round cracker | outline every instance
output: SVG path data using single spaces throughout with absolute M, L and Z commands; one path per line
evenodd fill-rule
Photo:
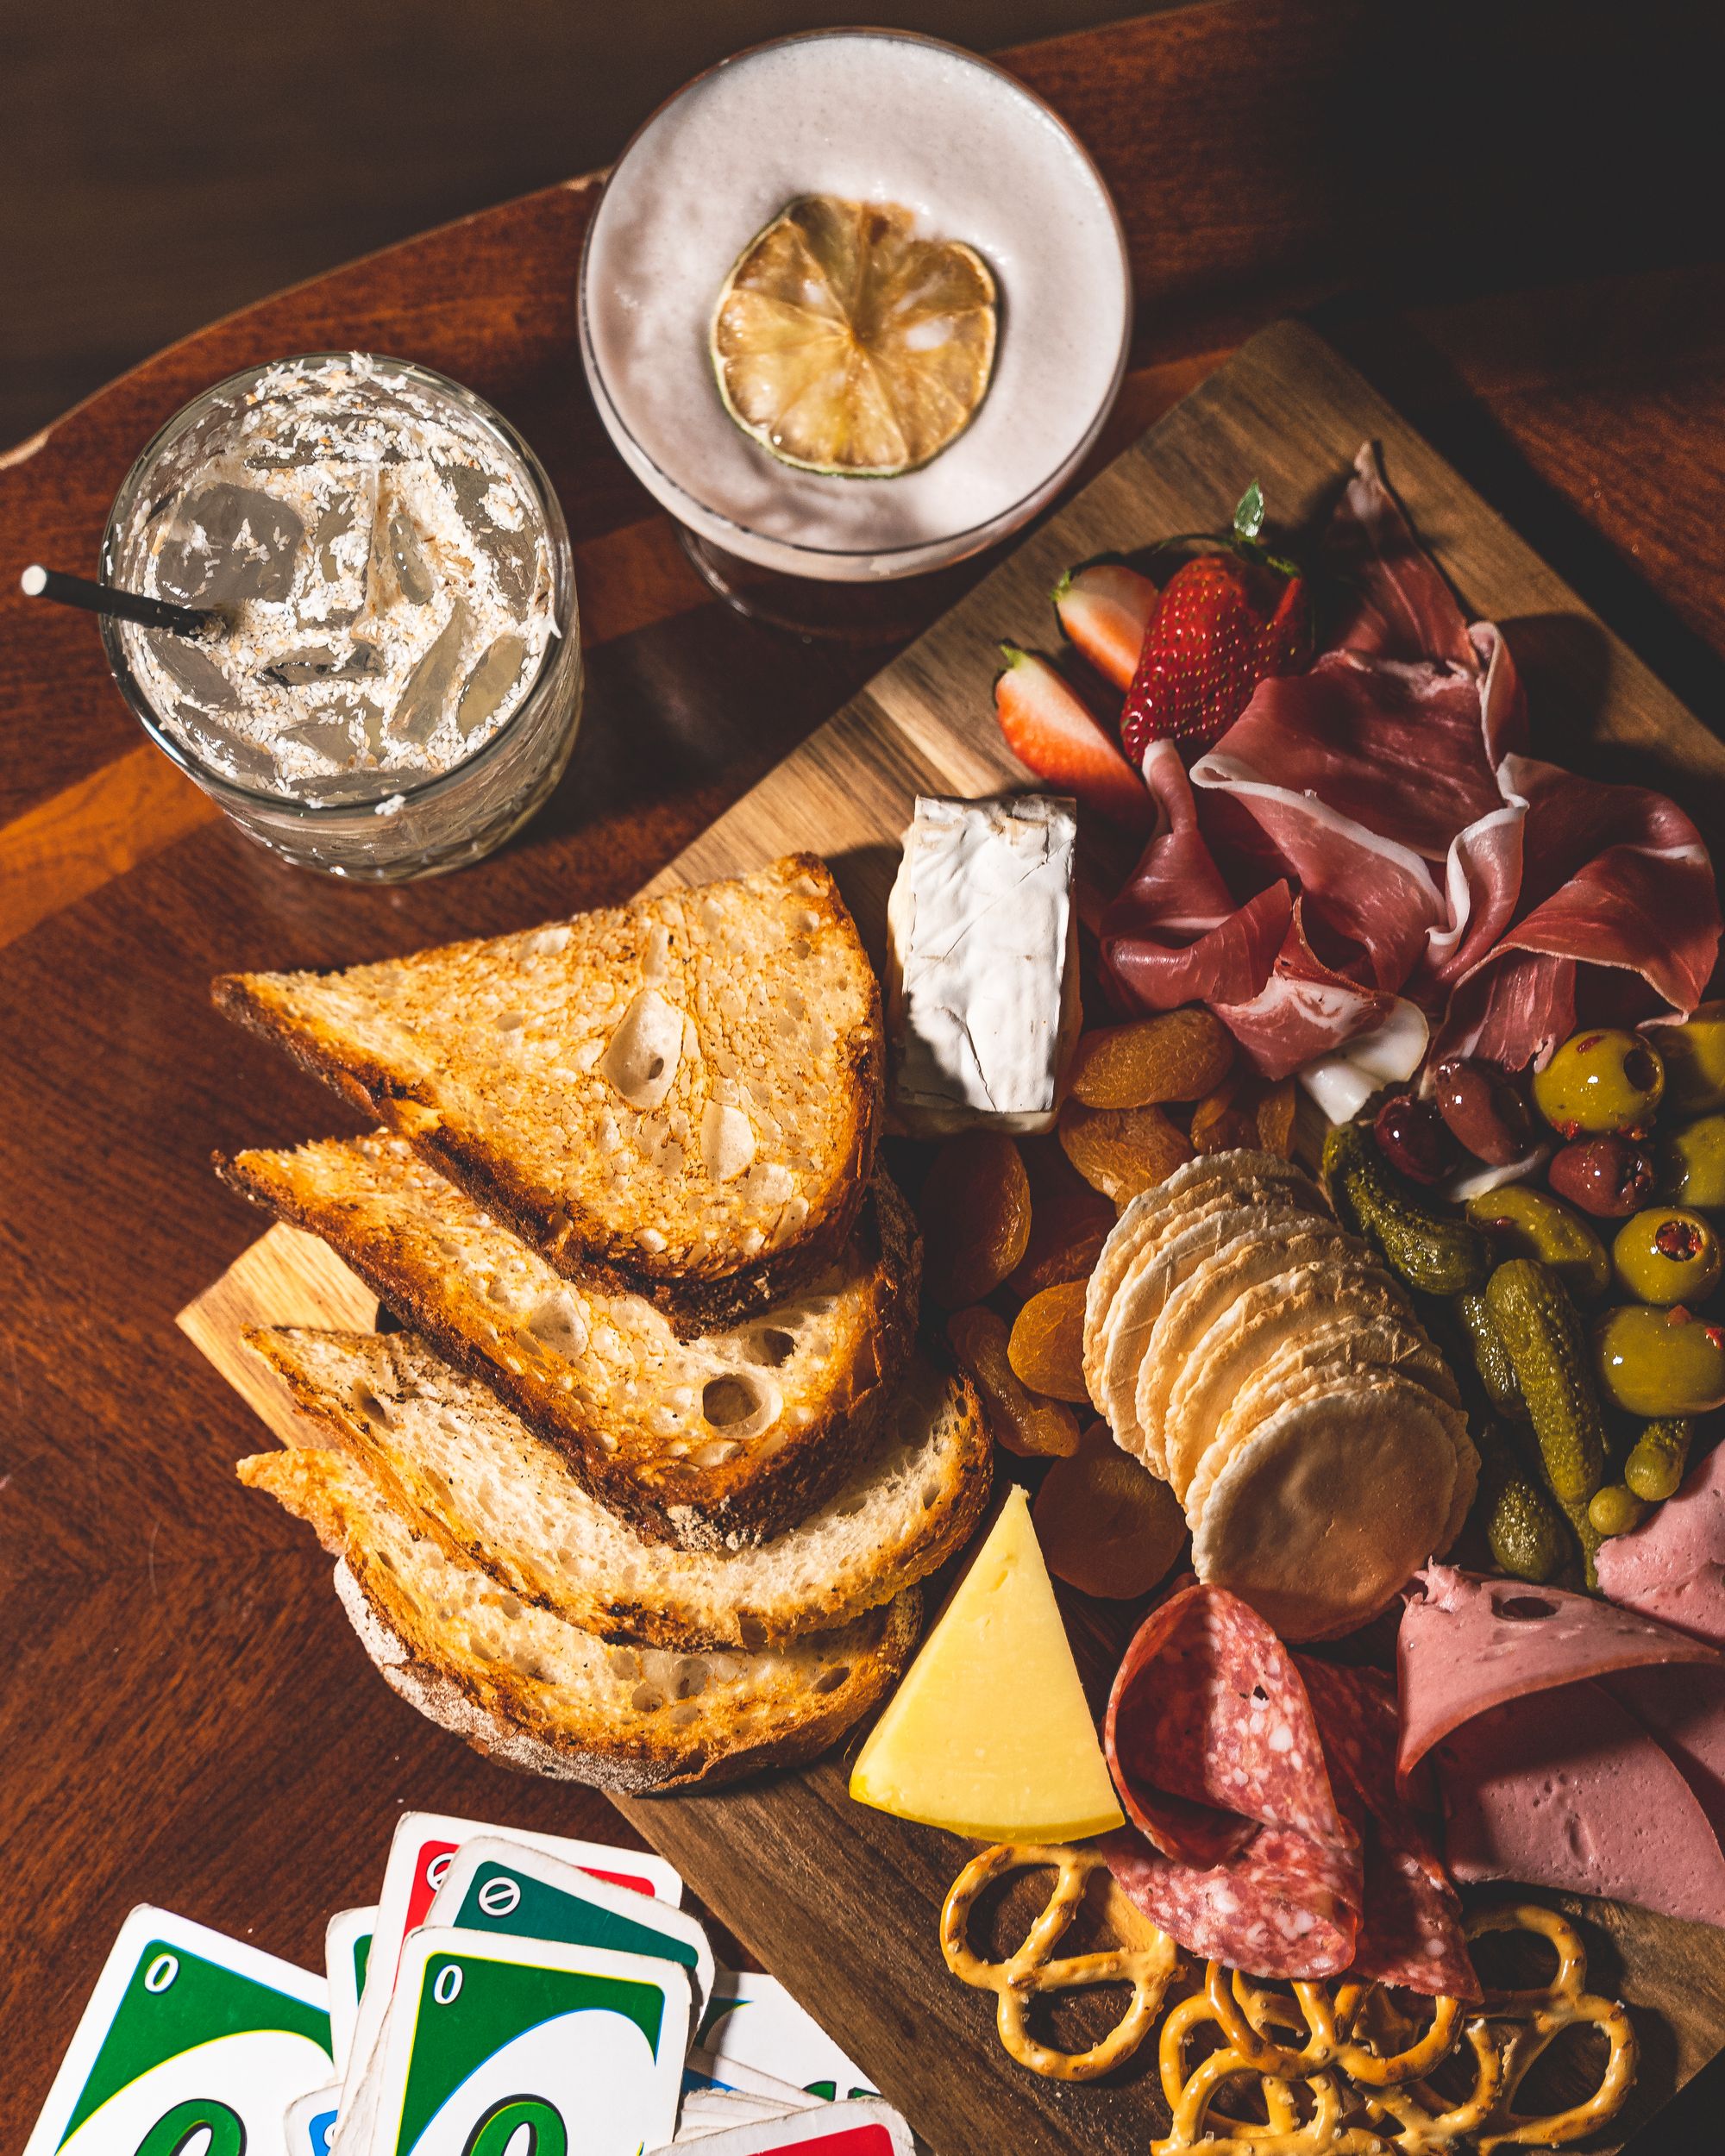
M 1440 1352 L 1421 1329 L 1391 1308 L 1371 1313 L 1330 1304 L 1331 1317 L 1304 1339 L 1289 1340 L 1238 1390 L 1189 1480 L 1183 1503 L 1194 1526 L 1201 1517 L 1212 1486 L 1239 1445 L 1281 1407 L 1335 1386 L 1344 1377 L 1402 1376 L 1427 1388 L 1455 1414 L 1452 1428 L 1459 1447 L 1467 1443 L 1458 1387 Z
M 1439 1545 L 1452 1510 L 1459 1463 L 1443 1404 L 1422 1387 L 1401 1377 L 1341 1380 L 1338 1389 L 1311 1395 L 1276 1412 L 1239 1447 L 1216 1479 L 1193 1539 L 1193 1565 L 1198 1578 L 1240 1595 L 1289 1642 L 1330 1638 L 1354 1630 L 1383 1609 Z
M 1100 1358 L 1100 1335 L 1107 1310 L 1130 1263 L 1150 1238 L 1166 1233 L 1170 1222 L 1212 1194 L 1212 1186 L 1242 1186 L 1249 1182 L 1283 1183 L 1302 1188 L 1318 1211 L 1324 1201 L 1303 1169 L 1292 1161 L 1273 1154 L 1240 1150 L 1199 1156 L 1172 1172 L 1161 1183 L 1132 1199 L 1110 1232 L 1091 1275 L 1086 1297 L 1084 1375 L 1100 1409 L 1097 1382 L 1093 1382 L 1092 1351 Z
M 1290 1186 L 1251 1183 L 1210 1196 L 1187 1213 L 1174 1216 L 1163 1232 L 1149 1239 L 1127 1267 L 1102 1324 L 1095 1399 L 1122 1445 L 1141 1455 L 1145 1433 L 1136 1417 L 1135 1402 L 1139 1370 L 1152 1329 L 1169 1293 L 1201 1263 L 1271 1222 L 1306 1219 L 1327 1226 L 1327 1221 L 1306 1211 Z
M 1363 1245 L 1354 1244 L 1250 1287 L 1191 1344 L 1169 1386 L 1162 1415 L 1162 1450 L 1171 1482 L 1182 1497 L 1239 1391 L 1284 1348 L 1334 1319 L 1360 1323 L 1384 1313 L 1402 1319 L 1417 1338 L 1417 1324 L 1404 1293 Z
M 1149 1454 L 1160 1473 L 1168 1474 L 1164 1423 L 1170 1394 L 1193 1350 L 1208 1330 L 1248 1288 L 1315 1260 L 1352 1258 L 1363 1247 L 1334 1222 L 1300 1215 L 1270 1221 L 1200 1263 L 1182 1282 L 1170 1284 L 1145 1346 L 1138 1374 L 1134 1406 Z

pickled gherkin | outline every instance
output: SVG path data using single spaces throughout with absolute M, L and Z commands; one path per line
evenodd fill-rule
M 1684 1478 L 1694 1427 L 1688 1418 L 1671 1417 L 1647 1422 L 1631 1451 L 1624 1471 L 1624 1480 L 1631 1493 L 1650 1502 L 1660 1502 L 1676 1494 Z
M 1589 1502 L 1605 1480 L 1606 1447 L 1602 1413 L 1593 1382 L 1590 1352 L 1580 1315 L 1567 1292 L 1551 1269 L 1534 1259 L 1509 1259 L 1494 1272 L 1486 1289 L 1487 1301 L 1520 1382 L 1540 1448 L 1543 1474 L 1582 1545 L 1589 1587 L 1596 1585 L 1593 1559 L 1601 1538 L 1588 1516 Z
M 1575 1546 L 1561 1512 L 1500 1428 L 1488 1423 L 1476 1432 L 1483 1463 L 1477 1514 L 1495 1562 L 1506 1575 L 1542 1585 L 1555 1580 L 1574 1560 Z
M 1500 1413 L 1526 1420 L 1528 1411 L 1514 1367 L 1483 1292 L 1457 1297 L 1456 1308 L 1476 1372 L 1492 1407 Z
M 1630 1532 L 1647 1512 L 1648 1505 L 1628 1488 L 1622 1483 L 1604 1485 L 1590 1501 L 1588 1514 L 1590 1526 L 1603 1539 Z
M 1489 1247 L 1484 1238 L 1465 1221 L 1439 1213 L 1421 1203 L 1396 1180 L 1364 1121 L 1358 1120 L 1333 1128 L 1326 1138 L 1322 1163 L 1323 1181 L 1341 1220 L 1375 1243 L 1389 1268 L 1414 1289 L 1440 1296 L 1475 1293 L 1484 1285 L 1490 1266 Z

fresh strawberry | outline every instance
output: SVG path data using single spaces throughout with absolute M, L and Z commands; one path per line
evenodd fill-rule
M 1120 562 L 1098 561 L 1066 572 L 1051 595 L 1063 632 L 1087 661 L 1114 686 L 1125 692 L 1132 681 L 1141 652 L 1145 630 L 1157 605 L 1157 590 L 1149 578 Z
M 1130 830 L 1147 829 L 1152 820 L 1152 802 L 1140 776 L 1127 765 L 1103 729 L 1072 687 L 1048 661 L 1010 645 L 1002 645 L 1007 664 L 994 684 L 995 711 L 1004 736 L 1013 753 L 1038 775 Z
M 1270 555 L 1258 541 L 1264 515 L 1261 493 L 1255 481 L 1239 506 L 1226 550 L 1201 553 L 1182 563 L 1163 588 L 1122 711 L 1121 736 L 1127 755 L 1136 766 L 1152 739 L 1171 738 L 1194 754 L 1213 744 L 1242 712 L 1261 680 L 1300 670 L 1310 653 L 1310 612 L 1305 583 L 1293 565 Z

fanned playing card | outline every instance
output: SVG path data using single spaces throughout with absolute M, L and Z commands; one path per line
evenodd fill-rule
M 677 1962 L 689 1971 L 697 2021 L 712 1991 L 715 1971 L 710 1946 L 701 1924 L 679 1908 L 665 1906 L 630 1889 L 613 1885 L 556 1857 L 501 1837 L 482 1835 L 466 1841 L 455 1851 L 423 1921 L 429 1926 L 472 1929 L 646 1955 Z
M 666 1960 L 482 1933 L 425 1927 L 408 1937 L 379 2053 L 366 2140 L 370 2156 L 499 2156 L 525 2147 L 547 2156 L 630 2156 L 670 2142 L 675 2130 L 689 2024 L 690 1990 L 687 1970 Z
M 141 1905 L 125 1920 L 25 2150 L 30 2156 L 172 2156 L 197 2145 L 204 2156 L 235 2156 L 280 2147 L 287 2108 L 332 2079 L 326 1981 L 169 1912 Z

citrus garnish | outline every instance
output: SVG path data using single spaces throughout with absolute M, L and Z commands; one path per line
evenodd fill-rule
M 721 292 L 713 319 L 711 350 L 721 393 L 732 418 L 775 456 L 802 469 L 850 476 L 890 477 L 924 465 L 950 444 L 972 419 L 988 387 L 998 330 L 995 281 L 979 254 L 960 241 L 918 239 L 912 213 L 902 207 L 812 196 L 792 203 L 744 249 Z

